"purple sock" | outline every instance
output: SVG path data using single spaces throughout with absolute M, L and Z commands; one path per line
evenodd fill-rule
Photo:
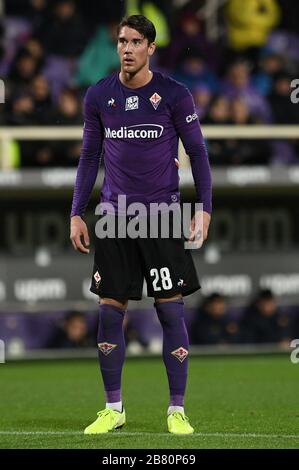
M 123 319 L 126 312 L 112 305 L 106 304 L 101 304 L 99 310 L 99 317 L 98 336 L 97 338 L 100 367 L 104 385 L 107 403 L 112 403 L 121 401 L 121 378 L 122 370 L 125 358 L 125 342 L 123 330 Z
M 156 302 L 155 307 L 161 324 L 163 329 L 163 359 L 166 367 L 168 378 L 170 393 L 170 406 L 184 406 L 184 396 L 186 387 L 188 367 L 188 358 L 189 340 L 184 318 L 184 303 L 182 299 L 177 301 Z

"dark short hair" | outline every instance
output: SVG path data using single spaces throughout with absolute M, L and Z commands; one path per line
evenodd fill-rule
M 211 304 L 216 301 L 226 301 L 226 298 L 221 293 L 217 292 L 212 292 L 212 293 L 205 297 L 202 302 L 201 304 L 201 308 L 204 309 L 205 309 Z
M 134 29 L 144 36 L 148 41 L 149 44 L 155 41 L 156 35 L 156 30 L 154 25 L 149 19 L 142 15 L 131 15 L 131 16 L 123 18 L 119 24 L 117 30 L 117 34 L 119 35 L 121 29 L 126 26 L 130 28 Z
M 82 312 L 76 311 L 71 311 L 67 313 L 64 319 L 65 323 L 69 323 L 73 320 L 78 318 L 79 319 L 85 321 L 85 317 Z
M 274 299 L 274 295 L 272 291 L 270 289 L 264 288 L 265 289 L 260 289 L 258 293 L 257 292 L 256 300 L 257 302 L 261 300 L 272 300 Z

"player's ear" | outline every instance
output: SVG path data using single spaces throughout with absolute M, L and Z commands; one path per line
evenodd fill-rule
M 149 44 L 148 51 L 148 55 L 151 56 L 153 55 L 156 49 L 156 44 L 157 43 L 153 42 Z

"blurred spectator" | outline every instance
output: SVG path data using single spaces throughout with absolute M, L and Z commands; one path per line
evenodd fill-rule
M 265 51 L 259 60 L 258 65 L 258 70 L 252 78 L 252 83 L 255 88 L 261 95 L 266 96 L 271 92 L 273 83 L 273 77 L 284 69 L 285 61 L 283 56 L 271 51 Z
M 17 18 L 3 17 L 2 28 L 3 28 L 2 35 L 3 33 L 2 41 L 3 47 L 3 51 L 0 63 L 0 72 L 1 76 L 7 77 L 17 54 L 19 51 L 19 49 L 26 40 L 32 33 L 32 29 L 30 25 L 26 20 Z
M 38 61 L 40 61 L 40 64 L 43 64 L 44 60 L 44 50 L 39 40 L 33 36 L 32 36 L 23 44 L 22 49 L 22 50 L 26 51 L 34 58 Z
M 239 140 L 233 139 L 228 139 L 226 142 L 226 147 L 228 159 L 224 163 L 227 165 L 255 165 L 268 164 L 271 156 L 271 148 L 267 141 L 260 139 L 243 139 Z M 254 117 L 250 114 L 249 109 L 245 101 L 241 98 L 237 98 L 231 101 L 231 119 L 233 124 L 240 125 L 248 125 L 256 123 Z
M 248 343 L 289 343 L 290 339 L 290 320 L 289 316 L 281 312 L 279 308 L 272 292 L 268 289 L 262 289 L 257 295 L 253 302 L 246 309 L 241 322 L 241 326 L 243 342 Z
M 23 91 L 13 95 L 13 98 L 8 105 L 7 110 L 6 122 L 10 125 L 17 126 L 30 126 L 41 122 L 37 120 L 38 116 L 36 113 L 35 104 L 32 94 Z M 37 165 L 37 156 L 41 150 L 45 147 L 45 142 L 23 140 L 18 143 L 15 143 L 15 147 L 14 152 L 20 152 L 21 156 L 17 158 L 21 163 L 22 167 L 33 166 L 33 167 Z M 47 165 L 49 162 L 47 159 Z
M 41 75 L 37 75 L 33 80 L 30 87 L 31 95 L 34 101 L 34 108 L 35 120 L 38 125 L 47 124 L 49 123 L 49 110 L 51 109 L 52 103 L 50 91 L 48 81 Z
M 238 97 L 242 97 L 248 106 L 250 113 L 263 122 L 269 122 L 271 118 L 271 112 L 268 104 L 262 95 L 258 93 L 256 89 L 250 84 L 250 69 L 248 63 L 242 60 L 238 60 L 229 66 L 227 71 L 225 84 L 224 85 L 224 93 L 230 100 Z
M 239 342 L 239 327 L 236 321 L 229 318 L 227 314 L 227 306 L 225 298 L 221 294 L 213 293 L 206 298 L 201 305 L 198 310 L 194 321 L 190 328 L 190 339 L 192 344 L 223 344 Z
M 39 61 L 28 52 L 23 50 L 16 58 L 8 77 L 8 84 L 11 90 L 11 93 L 17 93 L 21 91 L 28 90 L 30 83 L 39 71 L 40 67 Z
M 208 114 L 203 122 L 206 124 L 212 124 L 225 125 L 231 123 L 230 105 L 230 101 L 223 95 L 215 95 L 211 101 Z
M 29 125 L 42 124 L 47 125 L 51 124 L 68 126 L 69 125 L 82 125 L 81 104 L 75 90 L 67 89 L 62 92 L 59 98 L 57 107 L 51 113 L 51 98 L 47 80 L 41 76 L 37 76 L 31 83 L 30 92 L 21 94 L 16 96 L 12 103 L 11 111 L 6 121 L 13 125 Z M 80 155 L 81 147 L 81 141 L 22 141 L 19 143 L 21 150 L 23 167 L 76 166 Z
M 191 48 L 186 51 L 182 52 L 178 62 L 178 65 L 173 74 L 174 78 L 179 81 L 184 83 L 192 92 L 198 85 L 202 84 L 206 86 L 214 93 L 218 92 L 220 88 L 220 83 L 216 76 L 208 67 L 201 55 L 200 51 L 196 48 Z
M 57 109 L 56 109 L 51 117 L 51 122 L 55 125 L 69 126 L 82 125 L 81 101 L 75 91 L 71 89 L 65 89 L 60 95 L 58 99 Z M 59 142 L 53 142 L 51 146 L 53 152 L 55 156 L 55 162 L 56 166 L 77 166 L 80 155 L 82 141 L 61 141 Z
M 88 38 L 88 33 L 87 28 L 81 17 L 76 10 L 76 3 L 72 0 L 54 0 L 50 18 L 44 18 L 43 22 L 35 32 L 36 35 L 40 40 L 47 53 L 68 58 L 78 57 L 85 45 Z
M 220 52 L 218 48 L 207 40 L 206 36 L 203 30 L 203 22 L 194 14 L 188 12 L 179 17 L 178 26 L 174 34 L 174 36 L 170 44 L 162 55 L 161 60 L 161 65 L 170 70 L 174 69 L 183 57 L 188 55 L 189 51 L 194 48 L 197 48 L 199 54 L 205 62 L 212 70 L 217 71 L 219 67 L 220 59 Z
M 119 59 L 116 48 L 117 38 L 117 23 L 112 23 L 108 25 L 101 25 L 98 29 L 95 35 L 89 42 L 79 60 L 78 69 L 75 76 L 75 80 L 78 85 L 82 87 L 86 87 L 97 82 L 99 80 L 115 70 L 118 70 L 119 66 Z
M 45 18 L 44 22 L 35 31 L 35 35 L 41 42 L 47 54 L 47 59 L 43 70 L 43 74 L 47 79 L 50 85 L 51 93 L 55 102 L 62 90 L 67 86 L 71 86 L 76 66 L 76 61 L 86 45 L 91 33 L 88 29 L 82 17 L 77 10 L 76 3 L 72 0 L 54 0 L 53 5 L 51 2 L 51 8 L 49 18 Z
M 202 123 L 205 124 L 226 125 L 231 123 L 230 104 L 229 100 L 225 96 L 221 95 L 216 95 L 211 101 L 210 107 L 208 112 L 206 116 L 202 119 Z M 208 141 L 208 149 L 209 157 L 211 164 L 218 165 L 226 165 L 230 157 L 227 139 L 212 139 Z
M 63 90 L 58 99 L 57 107 L 53 114 L 51 121 L 57 125 L 75 125 L 82 124 L 81 101 L 78 96 L 76 91 L 68 88 Z
M 26 42 L 34 39 L 33 32 L 40 26 L 41 22 L 47 23 L 48 17 L 48 0 L 11 0 L 6 2 L 5 9 L 6 16 L 4 21 L 5 29 L 5 34 L 6 52 L 4 61 L 1 65 L 0 69 L 9 71 L 12 60 L 15 55 L 23 50 L 26 50 L 35 57 L 36 57 L 33 50 L 30 45 L 27 49 Z
M 70 312 L 65 318 L 62 325 L 56 328 L 56 330 L 46 345 L 46 347 L 51 348 L 72 348 L 95 347 L 96 341 L 90 334 L 88 330 L 88 325 L 85 317 L 82 313 L 78 312 Z
M 196 111 L 200 121 L 204 120 L 208 112 L 209 106 L 211 102 L 212 94 L 210 90 L 206 85 L 202 84 L 197 86 L 193 89 L 193 95 Z
M 132 352 L 141 352 L 148 347 L 149 344 L 142 333 L 135 327 L 128 314 L 126 314 L 124 318 L 124 332 L 126 345 L 129 346 L 128 350 Z
M 287 71 L 293 75 L 297 76 L 297 74 L 299 63 L 299 34 L 292 33 L 284 31 L 276 30 L 270 36 L 266 47 L 280 55 L 284 56 L 286 63 L 286 67 Z
M 241 51 L 258 48 L 264 46 L 271 31 L 279 22 L 280 14 L 279 6 L 276 0 L 244 0 L 241 4 L 239 0 L 229 0 L 226 9 L 226 16 L 228 23 L 228 36 L 229 44 L 234 50 Z
M 240 97 L 237 97 L 231 101 L 231 114 L 232 122 L 237 125 L 245 125 L 252 124 L 256 122 L 251 114 L 248 106 L 244 99 Z
M 34 102 L 32 97 L 29 93 L 23 92 L 15 95 L 12 101 L 11 106 L 11 111 L 8 116 L 7 121 L 8 119 L 8 124 L 13 125 L 26 126 L 35 124 Z

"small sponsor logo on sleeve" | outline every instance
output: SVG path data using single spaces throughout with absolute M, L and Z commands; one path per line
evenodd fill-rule
M 197 113 L 192 114 L 194 115 L 188 115 L 186 118 L 186 122 L 189 123 L 198 119 L 198 117 Z

